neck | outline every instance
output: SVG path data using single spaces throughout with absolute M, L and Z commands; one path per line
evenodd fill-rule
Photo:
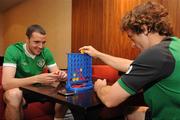
M 28 50 L 27 44 L 24 44 L 23 47 L 25 51 L 25 54 L 30 57 L 34 59 L 35 57 L 35 55 L 31 54 Z
M 26 43 L 26 48 L 27 52 L 33 56 L 35 56 L 29 47 L 29 43 Z
M 166 36 L 164 36 L 166 35 L 162 36 L 157 33 L 150 33 L 148 36 L 150 41 L 150 45 L 153 46 L 160 43 Z

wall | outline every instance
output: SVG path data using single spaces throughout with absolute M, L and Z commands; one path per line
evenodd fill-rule
M 103 8 L 103 0 L 73 0 L 72 3 L 72 44 L 71 44 L 73 53 L 74 52 L 79 52 L 78 49 L 83 46 L 86 45 L 92 45 L 96 48 L 102 49 L 101 48 L 102 43 L 103 35 L 102 37 L 103 23 L 103 16 L 102 12 Z M 95 61 L 98 62 L 98 60 Z
M 104 23 L 103 33 L 104 39 L 103 37 L 102 51 L 104 51 L 109 54 L 111 54 L 115 56 L 118 56 L 130 59 L 134 59 L 137 55 L 139 51 L 135 48 L 132 48 L 131 43 L 132 42 L 128 39 L 127 34 L 121 31 L 121 25 L 120 27 L 122 17 L 131 9 L 135 6 L 141 2 L 141 0 L 104 0 L 103 15 L 103 25 Z
M 97 49 L 103 52 L 116 56 L 124 57 L 130 59 L 134 59 L 137 55 L 140 52 L 136 49 L 131 47 L 131 42 L 127 36 L 126 33 L 121 32 L 120 25 L 120 21 L 124 14 L 138 4 L 139 4 L 148 0 L 73 0 L 72 3 L 72 52 L 77 51 L 78 48 L 85 45 L 91 45 L 93 46 Z M 175 35 L 180 36 L 180 25 L 178 22 L 180 19 L 179 15 L 180 13 L 180 1 L 178 0 L 152 0 L 158 2 L 159 2 L 165 6 L 168 10 L 171 15 L 173 26 L 174 27 Z M 102 62 L 95 59 L 94 59 L 93 63 L 96 64 L 103 64 Z
M 4 16 L 4 40 L 5 48 L 10 44 L 14 43 L 18 41 L 21 41 L 26 39 L 25 33 L 26 29 L 26 27 L 32 24 L 39 24 L 43 26 L 46 30 L 48 36 L 47 39 L 47 47 L 49 47 L 53 54 L 57 63 L 60 67 L 61 68 L 66 68 L 66 53 L 70 52 L 71 50 L 71 0 L 28 0 L 10 9 L 3 14 Z
M 172 23 L 172 25 L 174 29 L 172 30 L 174 30 L 174 34 L 179 37 L 180 37 L 180 25 L 179 20 L 180 22 L 180 15 L 179 17 L 180 13 L 180 0 L 159 0 L 160 3 L 166 7 L 169 13 Z
M 126 34 L 122 33 L 120 29 L 120 20 L 123 15 L 124 14 L 130 9 L 134 6 L 138 4 L 141 0 L 85 0 L 87 1 L 81 0 L 73 0 L 72 3 L 72 52 L 76 52 L 78 48 L 83 46 L 86 45 L 91 45 L 97 49 L 101 51 L 115 56 L 119 56 L 131 59 L 134 59 L 138 52 L 137 49 L 135 49 L 131 48 L 130 42 L 127 37 Z M 103 64 L 100 60 L 96 59 L 93 59 L 93 64 Z
M 4 55 L 3 54 L 3 17 L 1 12 L 0 14 L 0 56 Z

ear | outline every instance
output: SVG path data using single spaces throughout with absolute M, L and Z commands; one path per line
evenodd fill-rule
M 29 43 L 30 39 L 28 38 L 25 39 L 26 43 Z
M 147 36 L 149 32 L 148 33 L 148 29 L 146 25 L 142 25 L 141 28 L 144 32 L 143 33 Z

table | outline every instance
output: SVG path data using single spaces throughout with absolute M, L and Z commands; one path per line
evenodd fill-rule
M 117 111 L 117 108 L 115 108 L 110 109 L 105 107 L 98 98 L 95 93 L 94 90 L 91 90 L 71 96 L 67 96 L 59 95 L 57 92 L 57 90 L 59 89 L 49 85 L 40 85 L 36 86 L 31 85 L 27 86 L 25 86 L 20 88 L 26 91 L 29 91 L 42 96 L 48 98 L 49 101 L 57 102 L 58 103 L 67 105 L 68 107 L 71 111 L 75 120 L 99 120 L 103 113 L 103 116 L 107 114 L 113 114 L 112 110 L 115 109 L 116 113 Z M 118 113 L 120 114 L 123 113 L 124 107 L 130 102 L 123 102 L 118 108 Z M 126 101 L 133 101 L 134 99 L 134 98 L 130 98 L 130 99 Z M 139 99 L 140 97 L 138 96 L 137 95 L 135 99 Z M 109 113 L 109 111 L 112 112 L 112 113 Z M 119 108 L 120 106 L 120 110 Z M 137 100 L 136 101 L 137 103 Z
M 95 108 L 99 108 L 102 106 L 103 106 L 99 99 L 97 97 L 94 91 L 93 90 L 89 90 L 85 92 L 76 94 L 72 96 L 67 96 L 59 95 L 57 92 L 58 89 L 53 87 L 49 85 L 40 85 L 36 86 L 31 85 L 27 86 L 21 87 L 21 89 L 35 93 L 44 97 L 48 98 L 49 101 L 57 102 L 58 103 L 67 105 L 68 107 L 71 111 L 75 119 L 79 120 L 83 119 L 82 120 L 90 119 L 92 120 L 92 118 L 94 119 L 98 119 L 97 116 L 91 115 L 96 113 L 99 112 L 94 109 Z

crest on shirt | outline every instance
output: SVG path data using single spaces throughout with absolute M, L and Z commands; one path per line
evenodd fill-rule
M 131 65 L 126 73 L 127 74 L 129 74 L 133 67 L 132 65 Z
M 37 65 L 42 68 L 45 64 L 45 60 L 44 59 L 40 59 L 37 61 Z

